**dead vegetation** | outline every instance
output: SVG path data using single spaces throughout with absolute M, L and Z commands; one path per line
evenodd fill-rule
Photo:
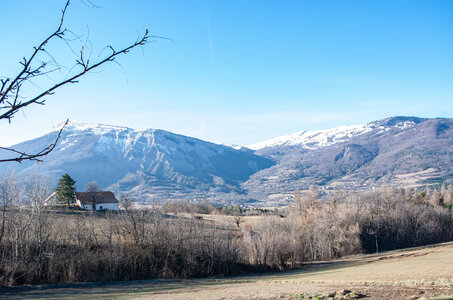
M 321 202 L 314 189 L 307 195 L 295 195 L 293 202 L 286 211 L 265 211 L 251 224 L 243 222 L 249 212 L 241 209 L 225 210 L 216 208 L 204 202 L 199 205 L 186 203 L 188 209 L 174 210 L 175 203 L 147 209 L 137 209 L 132 206 L 131 199 L 123 197 L 123 209 L 119 212 L 106 212 L 95 214 L 73 211 L 58 213 L 42 204 L 49 192 L 47 186 L 35 178 L 22 183 L 12 176 L 2 178 L 0 184 L 1 217 L 0 224 L 0 284 L 5 287 L 26 284 L 57 283 L 91 281 L 115 281 L 160 278 L 192 278 L 296 268 L 309 261 L 328 260 L 359 253 L 370 253 L 442 242 L 453 240 L 453 221 L 448 187 L 438 192 L 414 192 L 402 189 L 382 189 L 371 193 L 337 194 L 325 202 Z
M 96 298 L 103 299 L 187 299 L 201 300 L 210 299 L 349 299 L 361 296 L 366 299 L 453 299 L 453 243 L 441 244 L 377 254 L 354 256 L 337 260 L 305 263 L 301 269 L 279 272 L 255 274 L 231 277 L 218 277 L 203 279 L 180 280 L 176 279 L 161 279 L 127 282 L 97 283 L 85 283 L 4 288 L 0 290 L 0 299 L 29 299 L 33 298 L 64 299 Z

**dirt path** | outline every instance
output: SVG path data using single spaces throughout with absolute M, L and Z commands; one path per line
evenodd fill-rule
M 412 299 L 445 296 L 440 299 L 453 299 L 453 243 L 423 248 L 389 252 L 384 254 L 363 256 L 328 262 L 320 262 L 307 264 L 301 269 L 286 272 L 261 274 L 219 279 L 185 280 L 156 280 L 99 284 L 89 283 L 74 285 L 62 285 L 0 289 L 0 299 L 34 299 L 38 298 L 55 299 L 170 299 L 300 299 L 306 296 L 322 295 L 328 297 L 334 295 L 339 298 L 361 297 L 371 299 Z

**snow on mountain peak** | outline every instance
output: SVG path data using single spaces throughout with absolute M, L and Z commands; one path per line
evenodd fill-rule
M 402 130 L 413 126 L 424 119 L 412 117 L 392 117 L 361 125 L 356 125 L 342 126 L 330 129 L 309 131 L 301 131 L 291 134 L 278 137 L 262 142 L 246 146 L 253 150 L 258 150 L 269 147 L 284 146 L 296 146 L 308 149 L 313 150 L 332 145 L 336 143 L 343 142 L 351 138 L 368 132 L 376 128 L 380 128 L 383 130 L 388 130 L 392 127 Z
M 344 141 L 350 138 L 372 130 L 371 125 L 365 124 L 367 125 L 354 125 L 337 127 L 332 129 L 308 131 L 303 130 L 292 134 L 282 136 L 266 141 L 246 146 L 251 149 L 256 150 L 268 147 L 283 146 L 300 146 L 309 149 L 317 149 L 323 147 L 329 146 L 336 143 Z
M 224 145 L 240 151 L 259 150 L 264 148 L 280 146 L 295 146 L 313 150 L 332 145 L 337 143 L 346 141 L 353 137 L 366 133 L 374 129 L 379 128 L 385 131 L 390 129 L 390 127 L 397 128 L 401 130 L 411 127 L 424 119 L 413 117 L 391 117 L 385 119 L 374 121 L 367 124 L 357 125 L 342 126 L 330 129 L 308 131 L 304 130 L 294 133 L 278 137 L 265 141 L 246 146 L 246 147 L 236 145 L 224 144 Z M 116 139 L 118 139 L 120 132 L 127 132 L 127 138 L 126 145 L 131 143 L 132 134 L 137 141 L 143 134 L 157 132 L 153 129 L 142 129 L 136 130 L 128 127 L 91 123 L 81 122 L 70 120 L 64 132 L 79 131 L 90 132 L 100 136 L 113 131 L 116 132 Z M 63 121 L 54 126 L 54 131 L 59 131 L 65 122 Z M 167 137 L 167 140 L 173 140 L 179 136 L 171 133 L 172 137 Z
M 226 143 L 222 144 L 224 146 L 235 149 L 235 150 L 244 151 L 250 151 L 250 149 L 246 147 L 239 145 L 235 144 L 231 144 Z
M 102 134 L 113 130 L 114 131 L 133 131 L 135 130 L 127 127 L 110 125 L 93 123 L 79 122 L 80 121 L 69 120 L 68 124 L 65 129 L 66 130 L 79 131 L 91 131 L 95 133 L 96 134 Z M 58 123 L 53 127 L 54 131 L 59 131 L 62 127 L 66 121 L 62 121 Z

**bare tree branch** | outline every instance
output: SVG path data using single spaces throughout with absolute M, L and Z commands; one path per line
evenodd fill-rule
M 104 64 L 104 63 L 114 61 L 116 57 L 121 54 L 126 54 L 133 48 L 137 46 L 146 44 L 148 37 L 148 30 L 146 30 L 145 34 L 140 40 L 129 46 L 119 51 L 116 51 L 111 47 L 112 52 L 109 56 L 98 62 L 92 65 L 89 65 L 89 60 L 85 61 L 83 55 L 83 48 L 81 51 L 81 58 L 76 63 L 82 67 L 82 71 L 71 77 L 70 78 L 56 84 L 30 100 L 13 105 L 9 110 L 0 115 L 0 119 L 9 119 L 20 109 L 33 103 L 43 104 L 44 99 L 40 101 L 41 98 L 47 95 L 52 95 L 54 90 L 66 84 L 71 83 L 77 83 L 79 78 L 88 72 Z
M 68 118 L 58 133 L 56 138 L 54 142 L 48 146 L 37 153 L 33 154 L 28 154 L 24 152 L 11 148 L 0 147 L 1 150 L 12 152 L 19 155 L 19 156 L 13 158 L 7 159 L 0 159 L 0 162 L 9 162 L 13 161 L 21 163 L 24 160 L 29 160 L 33 161 L 42 162 L 40 158 L 49 154 L 56 146 L 60 138 L 64 128 L 65 128 L 69 121 L 69 119 Z
M 122 54 L 126 54 L 132 49 L 136 47 L 145 45 L 150 37 L 148 29 L 145 30 L 145 34 L 131 45 L 121 50 L 117 51 L 112 47 L 108 46 L 111 50 L 111 54 L 94 64 L 90 64 L 90 59 L 85 59 L 84 50 L 84 46 L 80 51 L 80 57 L 76 61 L 76 65 L 81 67 L 82 70 L 68 79 L 64 80 L 45 90 L 41 93 L 29 100 L 21 102 L 19 92 L 23 83 L 31 78 L 45 74 L 42 70 L 48 65 L 44 62 L 35 68 L 31 68 L 31 64 L 34 60 L 38 52 L 45 51 L 44 46 L 52 39 L 56 37 L 63 39 L 66 29 L 62 29 L 64 18 L 69 2 L 68 0 L 65 7 L 62 11 L 62 15 L 57 30 L 44 40 L 38 47 L 34 47 L 34 51 L 32 55 L 29 59 L 23 58 L 23 69 L 14 80 L 11 81 L 7 88 L 3 91 L 4 87 L 10 79 L 2 80 L 2 87 L 0 90 L 0 105 L 6 103 L 10 105 L 0 107 L 3 109 L 8 109 L 0 114 L 0 119 L 8 119 L 10 123 L 12 117 L 21 109 L 31 104 L 43 104 L 44 100 L 41 100 L 44 96 L 51 95 L 55 89 L 69 83 L 77 83 L 79 78 L 88 72 L 108 62 L 114 61 L 117 56 Z M 8 102 L 8 98 L 12 92 L 15 94 L 14 102 Z
M 65 29 L 62 30 L 62 26 L 64 21 L 64 18 L 68 5 L 69 7 L 70 1 L 68 0 L 62 12 L 59 24 L 57 30 L 45 39 L 38 47 L 34 47 L 34 51 L 29 59 L 23 58 L 23 62 L 19 62 L 23 65 L 23 69 L 19 73 L 14 80 L 12 80 L 4 92 L 3 89 L 3 84 L 2 87 L 0 97 L 0 104 L 2 104 L 6 101 L 8 97 L 11 92 L 17 90 L 22 84 L 25 81 L 31 77 L 39 75 L 41 69 L 45 67 L 46 63 L 43 63 L 34 70 L 31 68 L 31 64 L 34 60 L 37 54 L 44 49 L 45 45 L 52 39 L 56 37 L 62 38 L 65 32 Z M 10 121 L 12 114 L 8 114 L 4 117 L 2 116 L 6 114 L 1 114 L 0 119 L 6 118 Z M 14 114 L 18 110 L 14 110 Z
M 82 46 L 78 54 L 70 46 L 65 36 L 66 33 L 71 33 L 79 40 L 81 39 L 69 30 L 63 27 L 66 11 L 71 1 L 67 0 L 66 4 L 61 12 L 61 16 L 56 30 L 47 37 L 37 46 L 33 48 L 33 52 L 29 58 L 24 57 L 20 63 L 22 67 L 16 77 L 0 79 L 0 120 L 6 120 L 10 123 L 15 114 L 27 106 L 34 104 L 44 105 L 46 96 L 54 94 L 55 90 L 67 84 L 73 83 L 77 83 L 82 76 L 108 62 L 116 62 L 117 56 L 130 52 L 133 48 L 147 44 L 150 38 L 162 38 L 155 36 L 150 36 L 147 28 L 145 33 L 134 42 L 128 46 L 118 51 L 111 46 L 105 48 L 110 49 L 110 54 L 93 62 L 91 61 L 92 49 L 91 42 L 88 38 Z M 38 94 L 30 97 L 24 97 L 22 89 L 24 84 L 36 85 L 31 79 L 41 76 L 49 78 L 48 74 L 62 69 L 63 68 L 50 53 L 46 50 L 46 46 L 50 41 L 55 39 L 64 41 L 69 47 L 76 57 L 74 64 L 70 69 L 65 78 L 56 81 L 51 80 L 53 86 L 41 88 Z M 30 154 L 19 151 L 15 149 L 0 147 L 0 149 L 15 153 L 17 157 L 5 159 L 0 159 L 0 162 L 14 161 L 21 162 L 25 160 L 41 161 L 39 158 L 48 154 L 54 149 L 61 135 L 61 130 L 54 143 L 50 145 L 38 153 Z M 41 52 L 51 58 L 49 62 L 42 61 L 37 57 Z M 87 0 L 89 4 L 94 5 L 88 0 Z M 71 72 L 78 70 L 75 74 Z

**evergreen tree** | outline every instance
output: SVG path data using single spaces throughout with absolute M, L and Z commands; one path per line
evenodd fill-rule
M 57 187 L 55 191 L 56 193 L 56 198 L 58 202 L 63 203 L 67 203 L 69 208 L 72 202 L 73 203 L 74 203 L 75 197 L 75 189 L 74 184 L 75 186 L 76 181 L 71 178 L 66 172 L 60 179 Z

